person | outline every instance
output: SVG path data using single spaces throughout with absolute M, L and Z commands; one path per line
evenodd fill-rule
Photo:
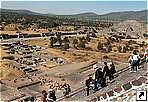
M 96 69 L 95 74 L 94 87 L 95 91 L 99 90 L 98 89 L 99 77 L 99 69 Z
M 98 86 L 100 83 L 101 87 L 102 87 L 106 86 L 105 85 L 106 80 L 104 79 L 104 75 L 102 71 L 102 68 L 98 68 L 95 73 L 95 91 L 98 90 Z
M 64 96 L 67 96 L 68 98 L 68 96 L 71 91 L 70 85 L 65 83 L 63 86 L 64 88 L 64 93 L 63 91 Z
M 90 82 L 92 81 L 92 77 L 90 77 L 86 80 L 85 84 L 86 86 L 87 96 L 89 96 L 89 94 Z
M 96 71 L 98 68 L 97 64 L 94 64 L 93 67 L 94 70 Z
M 138 67 L 139 69 L 140 56 L 138 55 L 136 50 L 133 51 L 132 60 L 132 67 L 135 73 L 136 72 L 137 72 Z
M 52 102 L 56 101 L 55 91 L 53 89 L 49 89 L 48 92 L 46 100 L 48 102 Z
M 148 48 L 147 48 L 144 53 L 144 57 L 147 63 L 148 61 Z
M 134 70 L 132 64 L 132 60 L 133 62 L 132 56 L 129 56 L 129 59 L 128 59 L 130 70 L 131 68 L 130 72 L 133 72 Z
M 116 72 L 115 66 L 113 62 L 110 64 L 110 71 L 112 79 L 114 79 L 114 75 Z
M 104 66 L 103 73 L 105 79 L 108 75 L 110 82 L 112 80 L 111 73 L 107 64 L 107 62 L 104 62 L 105 68 Z
M 47 92 L 44 90 L 43 89 L 40 101 L 42 102 L 46 102 Z

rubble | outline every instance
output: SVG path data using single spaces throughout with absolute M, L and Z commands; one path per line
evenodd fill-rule
M 55 57 L 54 57 L 49 60 L 57 64 L 65 64 L 66 63 L 63 58 Z

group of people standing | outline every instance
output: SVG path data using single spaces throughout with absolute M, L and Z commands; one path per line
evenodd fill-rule
M 105 87 L 107 85 L 106 82 L 107 76 L 111 82 L 114 78 L 114 74 L 116 73 L 116 69 L 114 63 L 112 62 L 109 67 L 107 63 L 108 62 L 104 62 L 104 68 L 99 68 L 95 63 L 93 66 L 94 71 L 95 69 L 94 75 L 94 79 L 93 77 L 89 77 L 86 81 L 85 83 L 86 87 L 87 95 L 88 97 L 90 89 L 92 86 L 90 85 L 93 85 L 93 88 L 95 92 L 99 89 Z M 129 61 L 131 67 L 131 71 L 134 72 L 138 72 L 136 71 L 140 68 L 139 66 L 140 60 L 140 56 L 138 55 L 136 50 L 134 50 L 132 55 L 130 56 Z M 41 102 L 51 102 L 56 101 L 56 97 L 55 92 L 54 90 L 48 90 L 48 94 L 44 89 L 42 92 Z M 64 96 L 66 96 L 67 97 L 71 91 L 70 85 L 65 83 L 63 86 L 64 90 L 63 92 Z
M 139 68 L 140 63 L 139 65 L 140 61 L 140 57 L 137 52 L 138 51 L 134 50 L 133 53 L 129 58 L 129 65 L 131 68 L 131 72 L 137 72 L 137 71 L 140 67 Z
M 95 64 L 96 65 L 93 65 L 94 70 L 95 69 L 94 77 L 95 76 L 94 78 L 90 77 L 87 79 L 85 84 L 86 84 L 87 97 L 89 95 L 89 91 L 92 83 L 94 86 L 94 88 L 93 88 L 96 92 L 99 88 L 100 86 L 101 88 L 106 86 L 106 78 L 109 77 L 110 82 L 113 78 L 114 80 L 114 75 L 116 72 L 115 66 L 113 62 L 110 64 L 110 68 L 108 67 L 107 62 L 104 62 L 104 68 L 103 69 L 101 68 L 97 68 L 99 67 Z
M 40 101 L 43 102 L 53 102 L 57 100 L 55 99 L 57 99 L 55 94 L 55 90 L 51 89 L 49 89 L 47 93 L 44 89 L 42 92 L 41 98 Z M 65 97 L 68 97 L 70 92 L 71 92 L 71 88 L 69 84 L 65 83 L 63 86 L 63 93 Z
M 47 93 L 44 89 L 42 92 L 42 95 L 40 101 L 43 102 L 52 102 L 56 101 L 56 97 L 55 92 L 53 89 L 49 89 Z

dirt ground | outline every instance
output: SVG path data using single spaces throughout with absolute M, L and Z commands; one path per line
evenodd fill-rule
M 88 47 L 89 47 L 93 50 L 78 50 L 72 47 L 71 43 L 70 45 L 70 49 L 69 49 L 66 51 L 61 50 L 59 49 L 53 48 L 49 48 L 48 45 L 48 39 L 45 39 L 44 41 L 40 39 L 36 40 L 26 41 L 25 43 L 29 44 L 30 45 L 36 45 L 41 46 L 45 48 L 46 49 L 40 52 L 43 54 L 52 55 L 62 57 L 62 58 L 67 60 L 69 62 L 79 62 L 88 61 L 92 59 L 96 59 L 97 58 L 101 60 L 104 56 L 108 56 L 109 59 L 122 62 L 126 62 L 127 61 L 129 56 L 132 53 L 130 52 L 124 53 L 120 53 L 112 51 L 111 53 L 104 53 L 97 51 L 96 46 L 98 41 L 103 42 L 105 42 L 105 40 L 101 37 L 93 39 L 92 39 L 90 43 L 85 46 Z
M 96 50 L 96 46 L 98 41 L 103 42 L 107 41 L 103 38 L 105 37 L 97 37 L 99 38 L 94 38 L 85 46 L 88 47 L 89 47 L 93 50 L 78 50 L 74 48 L 73 47 L 71 43 L 70 45 L 70 49 L 69 49 L 66 51 L 64 51 L 60 49 L 53 48 L 49 48 L 48 45 L 49 40 L 47 39 L 36 39 L 25 41 L 23 42 L 29 45 L 35 45 L 43 47 L 43 50 L 39 51 L 40 52 L 36 53 L 43 57 L 56 56 L 64 59 L 66 62 L 71 63 L 76 63 L 88 61 L 95 59 L 98 59 L 100 61 L 106 60 L 105 57 L 107 57 L 107 59 L 111 60 L 117 63 L 114 64 L 119 64 L 118 62 L 122 63 L 126 63 L 127 62 L 129 57 L 131 53 L 131 52 L 122 53 L 116 52 L 113 51 L 109 53 L 105 53 L 99 52 Z M 3 62 L 1 59 L 0 65 L 1 63 L 1 68 L 2 70 L 0 72 L 0 77 L 3 79 L 7 78 L 11 78 L 16 77 L 16 78 L 21 76 L 22 72 L 21 72 L 16 69 L 10 68 L 4 64 L 10 65 L 14 62 L 6 61 L 4 60 Z M 55 63 L 49 62 L 45 64 L 44 63 L 41 67 L 40 65 L 40 70 L 43 71 L 49 70 L 49 69 L 54 67 L 57 66 Z M 4 50 L 0 47 L 0 57 L 2 60 L 2 57 L 8 55 L 5 50 Z M 120 42 L 120 45 L 123 45 L 126 41 L 121 41 L 123 42 Z M 119 45 L 119 43 L 116 43 L 115 42 L 115 46 L 117 44 Z M 139 50 L 142 50 L 142 48 L 139 48 Z M 71 39 L 70 40 L 71 42 Z
M 12 61 L 8 60 L 2 60 L 2 56 L 3 57 L 8 55 L 5 50 L 2 49 L 2 47 L 0 47 L 0 70 L 1 68 L 0 73 L 0 79 L 10 79 L 11 77 L 11 79 L 15 78 L 19 78 L 21 76 L 22 72 L 21 72 L 16 69 L 11 68 L 13 67 L 9 67 L 9 65 L 17 64 Z
M 9 60 L 4 60 L 6 61 L 1 61 L 0 64 L 1 67 L 0 70 L 1 68 L 0 73 L 0 80 L 3 79 L 8 79 L 12 80 L 10 79 L 20 78 L 22 74 L 23 75 L 24 74 L 20 71 L 10 66 L 9 68 L 9 65 L 13 65 L 17 66 L 16 63 L 13 62 Z

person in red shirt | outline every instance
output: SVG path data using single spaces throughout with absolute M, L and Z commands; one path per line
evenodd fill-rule
M 41 99 L 40 101 L 42 102 L 46 102 L 47 93 L 44 89 L 42 92 Z

